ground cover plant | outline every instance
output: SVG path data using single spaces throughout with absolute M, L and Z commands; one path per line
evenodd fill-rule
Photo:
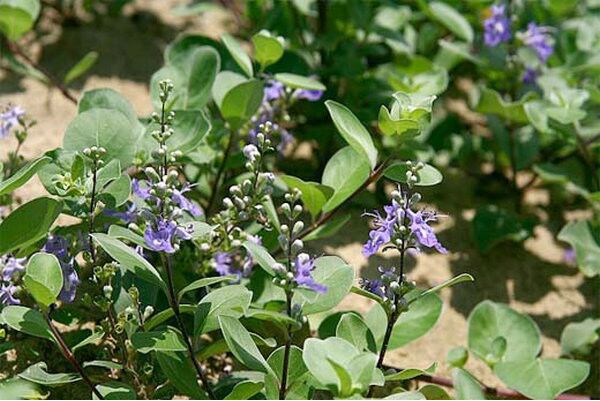
M 24 107 L 7 99 L 0 110 L 0 306 L 0 399 L 68 398 L 73 399 L 322 399 L 345 398 L 438 399 L 534 398 L 598 397 L 598 287 L 600 272 L 600 160 L 598 126 L 598 5 L 593 2 L 470 2 L 304 1 L 202 2 L 180 5 L 172 13 L 196 19 L 216 8 L 232 17 L 238 28 L 214 37 L 178 31 L 147 81 L 150 113 L 138 116 L 127 94 L 108 87 L 79 91 L 76 85 L 103 57 L 93 49 L 59 75 L 37 63 L 26 47 L 43 40 L 43 23 L 80 25 L 127 12 L 127 3 L 0 0 L 1 66 L 7 71 L 37 80 L 75 104 L 78 111 L 65 130 L 60 146 L 27 159 L 22 153 L 30 137 L 45 128 Z M 566 268 L 593 288 L 584 317 L 562 323 L 559 356 L 542 348 L 542 332 L 535 320 L 498 299 L 486 299 L 469 309 L 465 344 L 447 343 L 445 359 L 419 361 L 418 367 L 389 364 L 391 353 L 429 335 L 444 312 L 444 291 L 469 293 L 481 278 L 464 265 L 449 278 L 426 286 L 411 279 L 412 268 L 423 254 L 452 257 L 451 237 L 439 235 L 439 227 L 452 218 L 434 198 L 445 177 L 457 170 L 474 179 L 487 201 L 473 210 L 469 235 L 480 254 L 489 255 L 501 246 L 519 247 L 546 225 L 563 245 Z M 332 239 L 350 237 L 351 207 L 358 207 L 368 234 L 361 238 L 361 258 L 377 273 L 369 274 L 320 245 Z M 45 194 L 24 201 L 18 193 L 35 178 Z M 471 369 L 468 360 L 477 360 L 499 385 L 489 385 Z M 548 194 L 545 205 L 533 207 L 525 198 L 532 188 Z M 339 307 L 349 296 L 365 298 L 368 311 Z M 436 374 L 440 364 L 449 366 L 449 377 Z M 578 210 L 576 218 L 565 218 L 563 211 Z M 464 187 L 443 188 L 459 196 Z

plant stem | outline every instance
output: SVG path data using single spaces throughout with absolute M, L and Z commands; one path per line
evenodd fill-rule
M 574 122 L 575 131 L 578 147 L 584 162 L 588 167 L 591 171 L 591 175 L 593 184 L 595 190 L 600 190 L 600 178 L 598 175 L 597 166 L 596 166 L 592 156 L 589 151 L 585 142 L 580 133 L 580 127 L 579 122 Z
M 94 157 L 93 163 L 93 167 L 92 188 L 90 202 L 89 217 L 88 234 L 90 235 L 93 233 L 95 225 L 95 212 L 96 202 L 97 180 L 97 176 L 98 164 L 96 159 Z M 96 256 L 94 244 L 90 236 L 88 236 L 89 238 L 90 255 L 94 266 L 96 263 Z
M 301 239 L 305 237 L 323 225 L 327 222 L 344 206 L 364 190 L 371 184 L 379 179 L 383 173 L 387 164 L 389 159 L 387 159 L 379 165 L 370 175 L 364 183 L 356 190 L 343 202 L 337 206 L 329 212 L 322 215 L 319 219 L 304 230 L 297 238 Z
M 286 334 L 286 340 L 284 352 L 284 357 L 283 361 L 282 374 L 281 384 L 279 392 L 279 399 L 283 400 L 286 398 L 289 363 L 292 341 L 292 335 L 291 333 L 292 325 L 288 323 Z M 292 310 L 292 295 L 293 295 L 291 291 L 286 291 L 286 299 L 287 313 L 291 318 Z
M 229 139 L 224 155 L 223 160 L 219 168 L 216 176 L 212 186 L 211 195 L 209 202 L 206 209 L 206 215 L 210 214 L 215 202 L 222 175 L 223 175 L 225 169 L 226 163 L 232 151 L 236 136 L 236 132 L 231 130 L 230 134 Z
M 22 58 L 29 65 L 43 74 L 51 85 L 57 88 L 63 95 L 63 96 L 74 104 L 77 105 L 78 102 L 74 95 L 58 80 L 50 73 L 44 68 L 39 65 L 34 61 L 15 43 L 7 40 L 6 43 L 8 48 L 10 52 Z
M 203 387 L 210 399 L 215 399 L 215 396 L 205 375 L 203 368 L 196 359 L 194 349 L 189 335 L 181 317 L 178 299 L 175 293 L 173 281 L 173 274 L 170 256 L 161 254 L 167 273 L 167 281 L 169 296 L 169 301 L 171 308 L 173 311 L 178 325 L 182 333 L 182 336 L 187 347 L 190 358 L 200 380 L 201 380 Z
M 48 312 L 44 313 L 44 317 L 63 355 L 75 369 L 98 399 L 103 400 L 104 398 L 91 381 L 81 366 L 75 358 L 73 353 L 69 347 L 65 342 L 60 332 L 56 327 L 53 322 Z

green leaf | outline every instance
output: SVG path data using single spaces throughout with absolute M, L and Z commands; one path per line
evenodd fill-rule
M 434 167 L 428 164 L 423 164 L 423 168 L 416 170 L 415 176 L 417 177 L 417 181 L 412 183 L 417 186 L 431 186 L 436 185 L 443 180 L 442 174 Z M 411 169 L 407 163 L 408 162 L 399 162 L 401 163 L 396 163 L 386 168 L 384 175 L 389 179 L 398 182 L 406 183 L 407 181 L 406 173 Z
M 293 344 L 290 349 L 290 353 L 288 363 L 288 388 L 294 386 L 294 383 L 302 378 L 308 370 L 303 360 L 302 354 L 303 350 Z M 285 347 L 281 346 L 270 354 L 267 361 L 276 375 L 278 381 L 281 382 L 282 376 L 284 357 L 285 351 Z
M 134 250 L 118 240 L 106 234 L 100 233 L 96 233 L 91 235 L 94 240 L 107 252 L 109 256 L 119 263 L 122 269 L 129 271 L 136 276 L 144 280 L 154 284 L 161 288 L 166 292 L 166 286 L 158 272 L 148 261 L 138 254 Z
M 474 239 L 480 251 L 485 253 L 489 251 L 498 243 L 507 240 L 518 242 L 525 240 L 531 235 L 532 228 L 529 222 L 521 220 L 515 215 L 494 205 L 487 205 L 477 209 L 476 214 L 472 222 Z
M 174 313 L 171 308 L 167 308 L 155 314 L 149 319 L 144 323 L 144 329 L 148 331 L 153 329 L 173 317 L 174 317 Z M 181 313 L 186 313 L 193 314 L 196 310 L 196 305 L 184 304 L 180 304 L 179 307 Z
M 505 339 L 507 344 L 502 361 L 528 360 L 535 358 L 541 350 L 541 339 L 538 327 L 530 317 L 519 313 L 505 305 L 488 301 L 483 301 L 474 308 L 468 319 L 468 347 L 477 357 L 488 363 L 494 363 L 499 361 L 491 360 L 493 351 L 492 346 L 495 339 L 501 337 Z
M 292 88 L 310 90 L 325 91 L 326 87 L 320 82 L 311 78 L 306 77 L 290 73 L 277 73 L 274 77 L 276 80 L 282 83 L 286 86 Z
M 454 398 L 449 395 L 445 389 L 437 385 L 432 384 L 428 384 L 420 388 L 418 392 L 422 394 L 427 400 L 453 400 Z
M 105 400 L 136 400 L 136 395 L 135 390 L 127 384 L 119 382 L 113 381 L 96 385 L 96 388 Z M 92 394 L 94 401 L 98 399 L 95 394 Z
M 245 400 L 249 399 L 260 392 L 264 388 L 264 383 L 261 381 L 244 380 L 236 384 L 232 390 L 223 400 Z
M 102 201 L 107 208 L 114 209 L 126 203 L 131 193 L 131 178 L 127 175 L 121 175 L 99 191 L 98 200 Z
M 379 112 L 378 119 L 378 126 L 382 133 L 389 136 L 398 136 L 404 140 L 414 138 L 420 134 L 420 124 L 418 120 L 406 118 L 401 118 L 395 119 L 391 116 L 390 112 L 386 107 L 382 105 Z
M 478 112 L 493 114 L 497 115 L 506 120 L 522 124 L 526 124 L 529 122 L 528 117 L 523 106 L 534 96 L 531 93 L 524 96 L 516 102 L 509 102 L 504 100 L 498 92 L 484 87 L 481 91 L 475 110 Z
M 592 351 L 594 344 L 596 344 L 600 338 L 600 319 L 594 319 L 588 318 L 583 321 L 570 323 L 564 328 L 560 339 L 562 355 L 587 355 Z
M 51 304 L 56 302 L 57 297 L 61 290 L 63 285 L 63 279 L 62 270 L 59 262 L 55 255 L 44 253 L 36 253 L 28 260 L 23 281 L 24 286 L 38 304 L 45 309 Z
M 99 56 L 98 52 L 90 51 L 68 71 L 64 78 L 64 83 L 68 85 L 70 83 L 80 77 L 88 71 L 96 62 Z
M 395 373 L 386 375 L 385 378 L 386 381 L 402 381 L 409 380 L 422 375 L 430 375 L 434 374 L 437 368 L 437 363 L 432 363 L 429 367 L 424 369 L 414 368 L 403 369 L 402 371 Z
M 49 395 L 47 394 L 43 394 L 38 390 L 38 386 L 31 382 L 18 378 L 14 377 L 0 381 L 0 395 L 4 400 L 19 399 L 43 399 Z
M 54 341 L 54 338 L 44 318 L 40 312 L 23 306 L 13 305 L 4 307 L 0 315 L 4 323 L 13 329 L 24 333 L 30 335 Z
M 453 278 L 442 283 L 423 292 L 419 297 L 428 295 L 429 294 L 438 292 L 445 288 L 464 282 L 473 282 L 475 278 L 469 274 L 463 273 L 459 275 L 454 277 Z M 415 300 L 417 299 L 419 298 L 415 298 Z
M 251 38 L 254 46 L 254 57 L 261 65 L 262 69 L 278 61 L 283 56 L 284 50 L 283 44 L 277 38 L 272 36 L 268 31 L 262 30 L 256 34 Z
M 91 360 L 93 361 L 89 361 L 83 362 L 83 368 L 92 367 L 104 368 L 110 370 L 122 370 L 124 366 L 120 363 L 115 362 L 106 360 Z
M 47 235 L 48 231 L 62 210 L 62 202 L 46 197 L 40 197 L 20 206 L 4 219 L 0 224 L 0 254 L 6 254 L 18 248 L 24 248 L 35 243 Z
M 224 34 L 221 36 L 221 40 L 224 45 L 243 72 L 249 77 L 253 77 L 253 69 L 252 62 L 250 58 L 247 53 L 243 50 L 239 43 L 230 34 Z
M 272 276 L 275 276 L 275 271 L 274 273 L 273 267 L 277 262 L 263 246 L 256 243 L 252 241 L 245 241 L 242 246 L 249 252 L 252 257 L 266 272 Z
M 359 351 L 351 344 L 346 340 L 334 337 L 330 337 L 324 340 L 313 338 L 309 338 L 304 342 L 303 360 L 306 366 L 311 373 L 323 386 L 336 394 L 340 391 L 342 384 L 338 373 L 330 361 L 336 362 L 340 367 L 349 366 L 350 362 L 352 358 L 359 355 Z
M 104 329 L 101 328 L 103 327 L 99 327 L 91 334 L 75 345 L 70 349 L 74 352 L 88 345 L 93 344 L 100 341 L 104 335 Z
M 42 156 L 29 162 L 10 177 L 3 181 L 0 181 L 0 196 L 11 193 L 12 192 L 26 183 L 45 165 L 52 159 L 46 156 Z
M 0 0 L 0 30 L 9 40 L 14 41 L 18 40 L 21 36 L 31 30 L 39 15 L 41 7 L 39 0 Z
M 219 325 L 229 348 L 233 355 L 244 365 L 253 370 L 260 371 L 264 373 L 272 373 L 272 369 L 259 351 L 250 334 L 237 318 L 222 315 L 218 317 Z
M 347 313 L 342 316 L 336 328 L 336 336 L 346 340 L 355 346 L 359 351 L 366 351 L 377 352 L 377 348 L 373 334 L 361 317 L 353 313 Z
M 124 227 L 116 225 L 112 225 L 109 227 L 108 234 L 109 236 L 120 240 L 126 240 L 132 242 L 133 244 L 141 246 L 147 249 L 149 249 L 146 244 L 144 238 L 140 235 Z
M 286 175 L 279 176 L 290 189 L 296 189 L 300 190 L 302 194 L 301 198 L 306 208 L 314 219 L 321 211 L 324 205 L 331 196 L 333 192 L 331 188 L 324 185 L 313 182 L 306 182 L 297 177 Z
M 132 127 L 137 130 L 139 135 L 143 129 L 142 125 L 139 121 L 135 111 L 128 99 L 115 90 L 108 88 L 100 88 L 100 89 L 85 91 L 78 104 L 78 113 L 80 114 L 86 111 L 97 108 L 104 109 L 116 110 L 122 113 L 130 123 Z
M 394 326 L 388 348 L 393 349 L 401 347 L 411 342 L 424 335 L 431 330 L 436 323 L 441 313 L 442 307 L 442 300 L 434 293 L 420 298 L 411 304 L 408 311 L 402 313 Z M 381 345 L 387 324 L 387 316 L 382 306 L 377 303 L 366 315 L 365 320 L 373 333 L 379 347 Z
M 509 361 L 498 363 L 494 368 L 494 372 L 506 385 L 532 399 L 554 399 L 560 394 L 581 384 L 589 376 L 590 365 L 586 362 L 562 359 L 542 359 L 540 358 L 528 360 L 522 358 L 521 360 Z
M 352 286 L 354 275 L 354 270 L 340 258 L 336 256 L 325 256 L 315 259 L 315 269 L 311 272 L 315 281 L 326 286 L 328 290 L 324 293 L 315 293 L 311 290 L 299 288 L 295 290 L 293 302 L 301 305 L 303 313 L 307 315 L 327 311 L 335 307 L 349 292 Z
M 63 148 L 68 151 L 76 151 L 80 152 L 84 149 L 93 146 L 104 147 L 107 152 L 103 159 L 107 160 L 116 159 L 120 161 L 122 168 L 128 168 L 133 160 L 135 150 L 135 146 L 138 135 L 135 131 L 132 125 L 122 112 L 112 109 L 106 109 L 94 108 L 77 115 L 71 122 L 66 130 L 63 141 Z
M 203 319 L 195 324 L 196 328 L 194 332 L 198 334 L 210 332 L 219 328 L 218 317 L 225 316 L 238 319 L 245 314 L 250 304 L 252 297 L 252 292 L 242 285 L 231 285 L 214 290 L 203 298 L 198 305 L 196 313 L 196 317 L 203 317 Z
M 184 67 L 187 74 L 187 84 L 185 88 L 185 95 L 182 100 L 183 109 L 192 109 L 199 110 L 205 107 L 211 97 L 211 90 L 216 77 L 220 69 L 220 58 L 218 52 L 210 46 L 202 46 L 193 52 L 188 62 Z M 179 118 L 176 113 L 175 122 Z
M 176 389 L 192 399 L 208 399 L 207 395 L 200 387 L 198 383 L 195 370 L 187 353 L 183 352 L 176 352 L 158 351 L 155 355 L 162 371 Z
M 140 331 L 135 333 L 131 336 L 131 341 L 133 346 L 138 352 L 146 354 L 152 351 L 164 351 L 169 352 L 186 351 L 187 349 L 183 339 L 181 338 L 181 334 L 172 328 L 169 327 L 161 331 L 145 332 Z
M 485 400 L 486 398 L 481 385 L 470 373 L 463 369 L 459 368 L 454 368 L 452 371 L 453 384 L 456 391 L 456 398 L 462 400 Z
M 592 224 L 585 221 L 570 222 L 562 228 L 558 235 L 559 240 L 569 243 L 575 252 L 578 268 L 588 277 L 592 277 L 600 275 L 600 230 L 593 227 Z
M 236 276 L 232 275 L 227 276 L 211 277 L 196 280 L 179 291 L 178 296 L 179 300 L 188 292 L 209 286 L 219 283 L 227 281 L 231 281 L 236 279 Z
M 351 292 L 362 296 L 372 300 L 380 304 L 384 302 L 382 298 L 379 296 L 354 285 L 351 289 Z
M 323 239 L 328 238 L 336 234 L 339 230 L 343 228 L 348 221 L 352 218 L 352 214 L 336 215 L 326 223 L 319 226 L 304 237 L 302 238 L 305 242 L 319 239 Z
M 463 15 L 447 4 L 440 2 L 433 2 L 429 4 L 429 9 L 435 19 L 459 37 L 470 43 L 473 42 L 474 34 L 472 27 Z
M 237 130 L 251 118 L 256 113 L 262 102 L 263 98 L 263 83 L 253 79 L 235 86 L 225 94 L 220 108 L 223 118 L 230 123 L 233 130 Z
M 79 381 L 81 378 L 77 373 L 57 373 L 53 374 L 47 372 L 47 364 L 44 362 L 40 362 L 30 366 L 24 371 L 18 374 L 19 377 L 28 381 L 39 384 L 52 387 Z
M 325 104 L 338 131 L 353 149 L 366 157 L 369 161 L 371 168 L 374 169 L 377 163 L 377 158 L 378 152 L 374 145 L 371 137 L 368 131 L 351 111 L 343 105 L 329 99 Z
M 350 146 L 346 146 L 335 153 L 328 162 L 323 172 L 322 180 L 322 184 L 327 186 L 333 188 L 334 192 L 322 208 L 323 213 L 329 212 L 339 206 L 364 184 L 368 180 L 370 172 L 369 162 Z
M 391 394 L 384 398 L 382 399 L 387 400 L 426 400 L 425 396 L 420 392 L 418 391 L 403 391 L 403 392 Z
M 346 369 L 346 367 L 342 366 L 333 360 L 328 357 L 327 361 L 331 366 L 336 374 L 338 379 L 338 395 L 343 398 L 347 397 L 352 394 L 352 378 L 350 374 Z
M 215 81 L 212 87 L 212 95 L 215 102 L 221 110 L 225 95 L 235 87 L 239 85 L 248 81 L 245 77 L 240 74 L 234 72 L 228 71 L 222 71 L 217 74 Z
M 461 368 L 465 365 L 467 361 L 469 356 L 468 351 L 465 347 L 458 346 L 449 350 L 446 357 L 447 362 L 450 366 L 455 367 Z

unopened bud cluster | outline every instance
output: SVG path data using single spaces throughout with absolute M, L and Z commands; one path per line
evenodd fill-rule
M 407 185 L 411 188 L 419 181 L 419 171 L 424 168 L 424 163 L 422 162 L 413 163 L 412 161 L 407 161 L 406 164 L 407 170 L 405 174 L 406 180 Z

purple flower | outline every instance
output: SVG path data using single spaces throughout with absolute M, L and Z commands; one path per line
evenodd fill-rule
M 128 224 L 134 222 L 136 219 L 138 214 L 137 207 L 136 203 L 131 203 L 125 211 L 121 211 L 109 209 L 104 210 L 104 214 L 110 217 L 116 218 L 121 220 Z
M 80 283 L 79 278 L 74 266 L 75 262 L 73 258 L 67 263 L 61 261 L 61 267 L 63 275 L 63 286 L 59 294 L 58 299 L 64 302 L 68 303 L 72 303 L 75 299 L 76 293 L 77 288 Z
M 284 86 L 281 82 L 273 80 L 269 80 L 266 84 L 264 90 L 264 97 L 265 101 L 272 101 L 277 99 L 283 96 L 285 92 Z
M 199 206 L 194 203 L 185 197 L 183 193 L 190 191 L 190 186 L 186 186 L 180 190 L 174 189 L 171 198 L 174 203 L 178 205 L 181 209 L 186 211 L 190 213 L 193 217 L 198 217 L 202 215 L 202 211 Z
M 64 260 L 68 259 L 69 251 L 69 243 L 66 238 L 58 235 L 50 235 L 41 251 L 52 254 L 60 260 Z
M 384 290 L 384 285 L 382 281 L 378 279 L 372 280 L 365 279 L 361 279 L 360 283 L 362 288 L 367 291 L 383 298 L 386 296 Z
M 382 218 L 378 211 L 371 214 L 365 214 L 375 218 L 373 223 L 374 229 L 369 232 L 369 240 L 363 245 L 363 255 L 368 257 L 376 253 L 384 245 L 390 241 L 394 233 L 394 226 L 400 216 L 402 219 L 403 211 L 394 200 L 391 205 L 387 205 L 383 208 L 386 213 L 386 217 Z
M 528 24 L 528 30 L 522 35 L 523 41 L 530 48 L 535 51 L 540 62 L 545 63 L 552 54 L 554 50 L 551 37 L 549 34 L 549 27 L 538 27 L 536 23 L 532 22 Z
M 244 155 L 249 161 L 254 162 L 259 156 L 260 158 L 260 153 L 257 147 L 253 144 L 249 144 L 245 146 L 244 145 L 243 152 Z
M 140 198 L 140 199 L 145 200 L 149 199 L 151 197 L 150 192 L 150 186 L 151 186 L 149 182 L 145 180 L 132 179 L 132 189 L 134 194 Z M 140 184 L 142 183 L 146 184 L 143 188 Z
M 319 293 L 324 293 L 327 291 L 327 287 L 321 284 L 316 282 L 312 276 L 312 271 L 315 266 L 315 260 L 305 253 L 300 253 L 296 258 L 294 265 L 294 280 L 299 286 L 307 288 Z
M 225 276 L 234 274 L 233 269 L 233 259 L 232 255 L 228 252 L 217 252 L 214 257 L 215 269 L 221 276 Z
M 189 228 L 180 227 L 175 221 L 169 221 L 159 218 L 155 224 L 149 224 L 145 230 L 144 237 L 146 245 L 151 249 L 158 252 L 175 253 L 176 249 L 173 244 L 176 239 L 187 240 L 191 239 L 191 234 Z
M 410 220 L 410 229 L 417 239 L 418 243 L 429 248 L 434 248 L 439 252 L 444 254 L 448 252 L 439 242 L 432 228 L 428 224 L 428 222 L 437 220 L 435 214 L 423 211 L 414 212 L 409 209 L 408 212 L 408 216 Z
M 310 101 L 319 101 L 323 94 L 323 90 L 314 90 L 298 89 L 294 92 L 293 96 L 298 99 L 304 99 Z
M 2 280 L 9 281 L 14 278 L 17 273 L 24 271 L 27 258 L 17 258 L 6 255 L 0 257 L 0 266 L 2 266 Z
M 19 119 L 24 116 L 25 112 L 21 107 L 17 106 L 13 106 L 8 108 L 4 113 L 0 113 L 0 139 L 2 139 L 9 135 L 10 131 L 16 126 L 20 124 Z
M 20 288 L 11 283 L 7 284 L 2 284 L 0 287 L 0 304 L 7 305 L 16 305 L 20 304 L 20 300 L 14 296 L 19 289 Z
M 571 265 L 575 265 L 577 262 L 576 253 L 574 249 L 573 248 L 569 248 L 564 251 L 563 259 L 566 264 Z
M 526 84 L 535 84 L 537 79 L 538 74 L 537 70 L 533 68 L 527 67 L 524 72 L 522 76 L 522 82 Z
M 510 25 L 510 21 L 505 14 L 505 7 L 504 3 L 499 5 L 493 5 L 491 8 L 491 16 L 484 21 L 484 41 L 487 47 L 495 47 L 501 43 L 509 41 L 511 37 Z

